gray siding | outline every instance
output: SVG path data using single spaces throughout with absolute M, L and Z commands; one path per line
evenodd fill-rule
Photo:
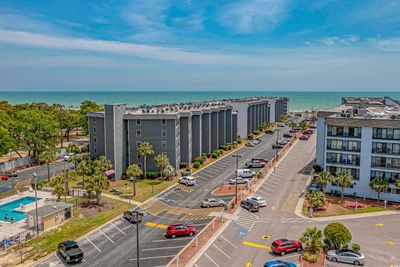
M 218 117 L 219 112 L 217 111 L 213 111 L 211 114 L 211 150 L 215 150 L 219 148 L 219 124 L 218 126 L 219 119 L 219 115 Z
M 104 131 L 104 118 L 94 117 L 90 117 L 88 118 L 89 128 L 89 149 L 90 157 L 95 158 L 97 158 L 101 156 L 105 156 L 105 143 L 104 136 L 105 138 Z
M 202 137 L 201 135 L 202 143 L 201 148 L 202 153 L 209 154 L 211 151 L 211 113 L 203 113 L 201 118 L 202 122 L 201 124 L 202 128 Z
M 191 129 L 192 137 L 192 159 L 193 161 L 196 157 L 201 156 L 202 150 L 202 122 L 201 115 L 193 115 L 192 118 L 192 131 Z
M 237 140 L 238 132 L 238 117 L 237 113 L 232 113 L 232 136 L 233 140 L 231 141 L 235 141 Z
M 221 110 L 218 115 L 218 121 L 219 129 L 218 133 L 219 137 L 219 146 L 227 144 L 226 143 L 226 114 L 225 110 Z
M 226 110 L 226 143 L 231 143 L 233 141 L 232 130 L 232 111 L 233 110 L 230 109 Z
M 182 162 L 186 162 L 189 163 L 192 161 L 192 157 L 191 153 L 192 149 L 191 136 L 191 117 L 186 117 L 186 116 L 180 118 L 180 157 Z

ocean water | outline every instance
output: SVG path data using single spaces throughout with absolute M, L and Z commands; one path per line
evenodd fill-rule
M 235 91 L 231 92 L 223 91 L 185 91 L 165 91 L 153 92 L 149 91 L 125 92 L 75 92 L 46 92 L 42 91 L 38 92 L 30 92 L 0 92 L 0 101 L 7 101 L 13 104 L 37 102 L 58 103 L 70 106 L 78 106 L 82 101 L 87 100 L 95 101 L 100 104 L 124 103 L 130 106 L 136 106 L 144 104 L 157 104 L 168 103 L 191 102 L 206 100 L 247 97 L 256 96 L 284 96 L 289 98 L 289 107 L 290 111 L 296 111 L 327 108 L 341 104 L 341 97 L 350 96 L 381 97 L 388 96 L 396 99 L 400 99 L 400 92 L 393 91 L 387 92 L 383 91 L 377 92 L 373 92 L 351 91 L 347 92 L 339 91 L 335 92 L 287 91 L 267 91 L 263 92 L 241 91 Z

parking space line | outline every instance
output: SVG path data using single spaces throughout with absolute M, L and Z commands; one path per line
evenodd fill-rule
M 119 228 L 115 225 L 114 226 L 113 222 L 111 222 L 111 225 L 119 231 L 126 236 L 126 233 L 124 232 Z
M 184 240 L 193 239 L 188 237 L 186 238 L 172 239 L 155 240 L 152 240 L 152 242 L 160 242 L 171 241 L 175 241 Z
M 204 254 L 205 256 L 218 267 L 220 267 L 214 260 L 205 253 Z
M 146 257 L 140 258 L 140 260 L 154 259 L 161 258 L 172 258 L 176 256 L 174 255 L 165 255 L 167 256 L 162 256 Z M 136 258 L 130 258 L 132 259 L 127 259 L 130 261 L 136 261 Z
M 136 226 L 124 219 L 122 219 L 121 222 L 121 224 L 125 224 L 124 223 L 129 225 L 130 226 L 134 228 L 136 228 Z
M 143 251 L 149 251 L 156 250 L 171 249 L 182 248 L 186 246 L 173 246 L 171 247 L 163 247 L 151 248 L 147 248 L 141 250 Z
M 101 251 L 88 237 L 84 237 L 99 251 L 100 253 Z
M 103 234 L 106 238 L 114 244 L 115 242 L 110 238 L 100 229 L 98 231 Z
M 233 247 L 236 249 L 237 249 L 237 246 L 236 246 L 231 242 L 227 239 L 221 235 L 220 236 L 220 237 Z
M 174 191 L 171 191 L 169 192 L 177 195 L 181 197 L 185 197 L 185 196 L 181 194 Z
M 231 257 L 228 255 L 218 247 L 214 244 L 211 244 L 219 251 L 230 260 L 231 260 Z

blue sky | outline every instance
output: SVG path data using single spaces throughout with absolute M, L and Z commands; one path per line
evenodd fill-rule
M 80 1 L 74 0 L 63 1 L 3 0 L 0 4 L 0 91 L 33 90 L 272 90 L 400 90 L 400 0 L 314 0 L 234 0 L 230 1 L 186 0 L 177 1 L 159 0 Z

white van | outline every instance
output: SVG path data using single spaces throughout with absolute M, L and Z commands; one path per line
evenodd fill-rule
M 240 169 L 238 170 L 237 171 L 237 176 L 239 177 L 246 178 L 250 178 L 254 176 L 255 176 L 256 173 L 255 172 L 248 169 Z M 235 174 L 236 176 L 236 173 Z

